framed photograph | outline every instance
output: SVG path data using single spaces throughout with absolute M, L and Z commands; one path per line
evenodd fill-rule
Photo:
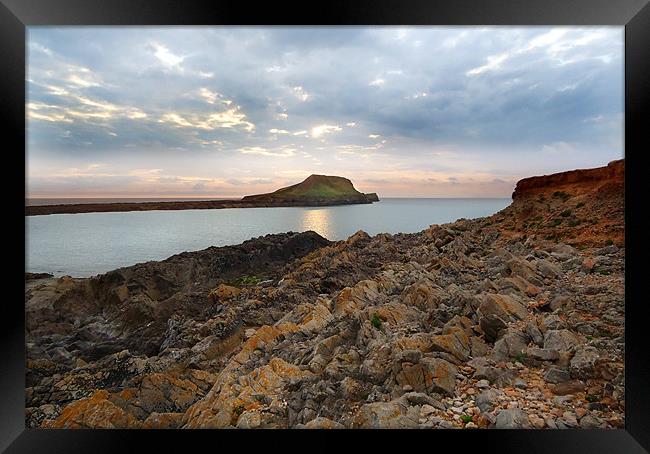
M 11 207 L 21 206 L 24 222 L 11 237 L 25 270 L 11 279 L 12 297 L 4 303 L 1 448 L 11 452 L 111 452 L 187 448 L 188 441 L 236 443 L 244 449 L 270 438 L 367 437 L 363 442 L 406 436 L 424 443 L 455 443 L 465 449 L 497 448 L 510 452 L 646 452 L 650 445 L 648 358 L 645 352 L 643 290 L 641 154 L 646 148 L 650 11 L 646 1 L 495 2 L 349 2 L 249 5 L 236 2 L 2 1 L 3 123 L 13 143 L 8 174 L 25 180 L 11 185 Z

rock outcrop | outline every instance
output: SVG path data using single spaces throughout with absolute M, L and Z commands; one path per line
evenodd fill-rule
M 344 241 L 331 243 L 312 232 L 271 235 L 233 246 L 180 254 L 161 262 L 149 262 L 87 279 L 58 278 L 30 279 L 26 285 L 27 335 L 27 427 L 114 428 L 619 428 L 624 426 L 624 244 L 606 242 L 606 233 L 624 229 L 621 192 L 609 189 L 602 175 L 587 181 L 547 176 L 549 183 L 524 184 L 511 206 L 491 217 L 432 226 L 420 233 L 370 236 L 360 231 Z M 551 198 L 552 211 L 578 196 L 587 211 L 607 210 L 606 226 L 560 241 L 538 226 L 520 232 L 512 228 L 540 194 Z M 556 183 L 570 196 L 554 199 Z
M 486 225 L 494 224 L 501 233 L 524 240 L 526 236 L 536 235 L 537 237 L 574 246 L 600 246 L 611 244 L 622 247 L 625 241 L 623 220 L 624 216 L 624 160 L 617 160 L 601 168 L 576 170 L 545 176 L 531 177 L 519 181 L 512 196 L 514 204 L 485 220 Z

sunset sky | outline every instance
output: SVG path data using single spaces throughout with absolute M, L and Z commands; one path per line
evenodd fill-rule
M 190 27 L 186 28 L 112 27 L 30 27 L 28 31 L 28 101 L 27 190 L 30 197 L 235 197 L 272 190 L 300 181 L 312 173 L 346 176 L 363 192 L 376 192 L 382 197 L 509 197 L 518 178 L 572 169 L 600 166 L 623 156 L 623 27 L 548 28 L 478 27 Z

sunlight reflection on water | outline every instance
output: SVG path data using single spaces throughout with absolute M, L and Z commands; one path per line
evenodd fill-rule
M 325 238 L 329 238 L 333 237 L 331 210 L 327 209 L 306 209 L 302 214 L 302 231 L 312 230 L 325 237 Z

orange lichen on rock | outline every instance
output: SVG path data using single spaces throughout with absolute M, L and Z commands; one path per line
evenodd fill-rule
M 130 428 L 137 428 L 140 424 L 132 415 L 127 413 L 121 408 L 109 401 L 109 393 L 105 390 L 98 390 L 90 397 L 76 401 L 67 406 L 55 420 L 49 423 L 44 424 L 44 427 L 51 428 L 91 428 L 95 429 Z

